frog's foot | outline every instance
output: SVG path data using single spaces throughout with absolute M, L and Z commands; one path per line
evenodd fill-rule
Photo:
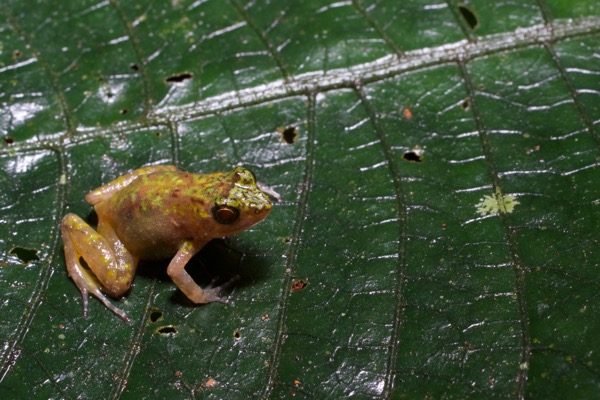
M 93 295 L 111 311 L 128 324 L 132 321 L 125 312 L 112 304 L 108 298 L 100 289 L 100 284 L 94 276 L 80 265 L 76 267 L 69 269 L 69 274 L 81 293 L 83 301 L 83 317 L 87 318 L 89 314 L 89 294 Z
M 105 295 L 101 292 L 97 293 L 91 293 L 100 300 L 104 305 L 107 308 L 124 321 L 125 323 L 130 324 L 132 319 L 128 316 L 125 312 L 119 308 L 113 305 Z M 84 310 L 84 318 L 86 315 L 87 310 Z M 85 299 L 83 303 L 86 303 Z
M 215 302 L 219 302 L 225 304 L 231 305 L 232 301 L 227 298 L 220 297 L 220 293 L 228 289 L 229 288 L 240 279 L 240 275 L 234 275 L 231 279 L 219 286 L 215 286 L 215 284 L 219 278 L 214 278 L 208 286 L 203 289 L 205 302 L 203 303 Z

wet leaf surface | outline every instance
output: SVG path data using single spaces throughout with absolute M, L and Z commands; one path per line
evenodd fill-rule
M 5 142 L 0 150 L 0 341 L 0 393 L 6 398 L 385 398 L 592 398 L 598 395 L 600 358 L 599 282 L 600 162 L 600 5 L 590 0 L 432 2 L 362 1 L 245 2 L 240 0 L 139 2 L 117 1 L 28 2 L 8 0 L 0 4 L 0 132 Z M 282 196 L 269 217 L 251 230 L 208 246 L 188 267 L 199 282 L 238 274 L 242 277 L 231 294 L 234 304 L 190 305 L 164 272 L 164 263 L 143 263 L 129 296 L 117 302 L 134 320 L 127 326 L 93 299 L 89 318 L 83 320 L 81 295 L 66 274 L 59 224 L 66 211 L 94 220 L 83 195 L 125 172 L 146 164 L 175 164 L 188 171 L 209 172 L 244 165 Z M 484 199 L 511 198 L 511 212 L 477 213 L 479 202 Z

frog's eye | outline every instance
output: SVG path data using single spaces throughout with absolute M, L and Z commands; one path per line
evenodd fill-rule
M 226 225 L 234 223 L 238 219 L 239 215 L 239 209 L 225 205 L 220 205 L 222 206 L 217 206 L 212 209 L 213 216 L 218 223 Z

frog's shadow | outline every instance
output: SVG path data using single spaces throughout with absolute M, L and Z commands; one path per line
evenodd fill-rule
M 250 286 L 252 282 L 263 279 L 267 274 L 267 268 L 262 263 L 257 266 L 255 262 L 249 269 L 242 270 L 241 265 L 242 258 L 248 249 L 234 249 L 228 244 L 229 238 L 212 240 L 199 251 L 188 263 L 185 269 L 196 283 L 203 288 L 211 284 L 220 285 L 233 279 L 232 285 L 224 291 L 222 295 L 225 299 L 231 291 L 244 286 Z M 159 282 L 175 286 L 167 273 L 167 269 L 170 259 L 163 260 L 143 260 L 139 262 L 136 272 L 136 277 L 142 277 L 150 279 L 155 279 Z M 180 290 L 176 290 L 170 298 L 173 302 L 190 306 L 201 306 L 190 301 Z M 93 209 L 87 216 L 88 223 L 92 226 L 97 226 L 98 220 L 97 213 Z M 131 295 L 131 288 L 127 294 Z
M 217 286 L 233 280 L 232 285 L 225 290 L 222 295 L 225 299 L 234 290 L 238 288 L 251 285 L 253 281 L 260 279 L 268 273 L 262 265 L 253 265 L 251 270 L 242 271 L 241 264 L 244 253 L 237 250 L 228 245 L 227 239 L 213 239 L 200 252 L 189 261 L 186 267 L 186 271 L 199 286 L 204 288 L 212 284 Z M 139 263 L 136 276 L 157 280 L 162 283 L 174 285 L 167 273 L 167 267 L 170 260 L 144 260 Z M 172 302 L 189 306 L 198 306 L 187 298 L 181 291 L 177 289 L 170 298 Z

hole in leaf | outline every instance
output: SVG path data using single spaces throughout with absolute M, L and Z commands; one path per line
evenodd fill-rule
M 469 110 L 471 106 L 471 102 L 470 98 L 466 98 L 461 104 L 461 106 L 465 111 Z
M 308 285 L 308 282 L 305 280 L 301 279 L 297 279 L 292 282 L 291 288 L 294 292 L 302 290 Z
M 149 310 L 149 314 L 148 319 L 150 323 L 155 323 L 163 319 L 163 313 L 160 309 L 156 308 L 152 308 Z
M 171 325 L 167 325 L 157 328 L 156 331 L 157 333 L 164 336 L 175 336 L 177 333 L 177 329 L 175 326 Z
M 411 150 L 412 151 L 408 151 L 403 154 L 403 158 L 408 161 L 415 162 L 422 162 L 423 160 L 422 156 L 418 155 L 416 152 Z
M 462 3 L 458 5 L 458 9 L 462 17 L 472 30 L 475 30 L 478 25 L 478 18 L 474 11 L 465 4 L 463 3 Z
M 192 78 L 194 76 L 190 73 L 185 72 L 180 74 L 172 75 L 166 78 L 164 82 L 171 83 L 179 83 Z
M 38 250 L 34 249 L 30 249 L 22 247 L 16 247 L 12 248 L 9 252 L 9 254 L 14 255 L 24 264 L 28 264 L 33 261 L 37 261 L 40 259 L 38 255 Z
M 291 126 L 289 127 L 283 128 L 279 128 L 278 127 L 277 132 L 281 134 L 282 138 L 282 139 L 285 143 L 292 144 L 296 143 L 299 133 L 297 127 Z
M 424 158 L 424 151 L 421 147 L 417 145 L 411 150 L 404 152 L 402 157 L 407 161 L 412 162 L 422 162 Z

